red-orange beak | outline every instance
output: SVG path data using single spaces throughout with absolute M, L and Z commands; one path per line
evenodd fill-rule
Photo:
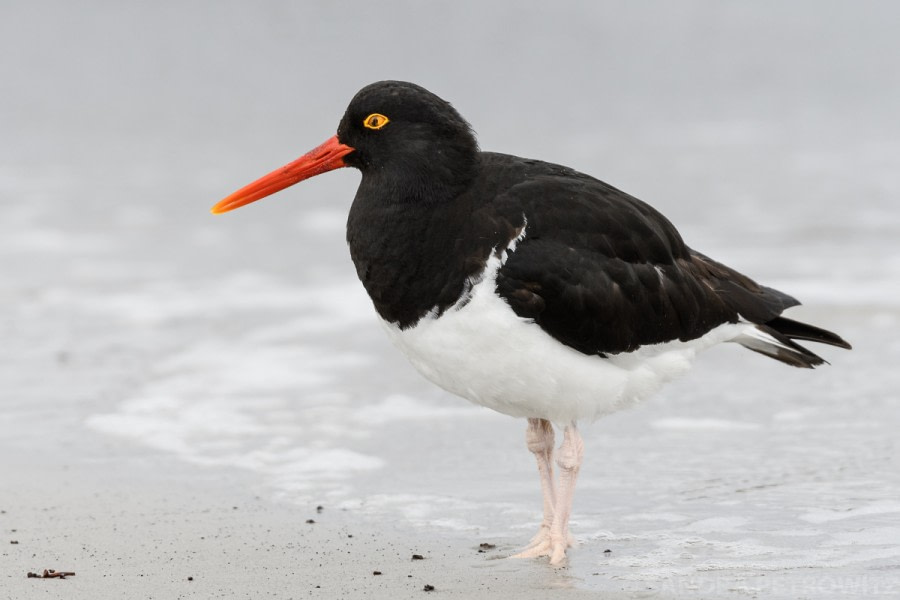
M 304 180 L 331 170 L 346 166 L 342 158 L 355 149 L 341 143 L 335 135 L 316 148 L 294 161 L 266 175 L 226 197 L 210 209 L 213 214 L 220 214 L 240 207 L 270 195 Z

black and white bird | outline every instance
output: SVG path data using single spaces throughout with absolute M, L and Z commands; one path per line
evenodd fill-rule
M 347 222 L 347 242 L 358 274 L 392 340 L 425 377 L 446 390 L 504 414 L 527 419 L 526 444 L 537 460 L 543 496 L 543 521 L 535 538 L 517 557 L 549 556 L 552 565 L 563 562 L 572 540 L 568 528 L 575 484 L 584 449 L 577 422 L 590 422 L 645 399 L 667 381 L 686 371 L 698 351 L 729 341 L 792 366 L 810 368 L 826 362 L 796 341 L 811 341 L 850 349 L 850 344 L 834 333 L 780 316 L 799 301 L 783 292 L 764 286 L 688 247 L 672 223 L 649 205 L 597 179 L 564 166 L 503 154 L 480 151 L 471 127 L 448 102 L 415 84 L 386 80 L 363 87 L 351 101 L 334 136 L 310 152 L 220 201 L 211 211 L 222 214 L 316 175 L 348 165 L 363 173 Z M 554 423 L 564 428 L 562 444 L 555 455 L 559 479 L 553 477 Z

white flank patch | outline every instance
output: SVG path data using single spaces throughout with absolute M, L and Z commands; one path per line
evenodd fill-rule
M 412 328 L 401 330 L 395 324 L 384 323 L 393 341 L 407 356 L 415 368 L 436 385 L 475 403 L 511 416 L 544 418 L 561 425 L 578 420 L 592 421 L 647 398 L 665 382 L 685 372 L 698 351 L 735 338 L 748 328 L 748 324 L 730 324 L 719 326 L 700 338 L 686 342 L 677 341 L 642 347 L 638 351 L 603 357 L 585 355 L 557 341 L 530 320 L 519 317 L 495 291 L 497 272 L 515 246 L 526 235 L 524 230 L 503 253 L 491 256 L 482 275 L 473 287 L 469 298 L 446 311 L 438 318 L 427 316 Z

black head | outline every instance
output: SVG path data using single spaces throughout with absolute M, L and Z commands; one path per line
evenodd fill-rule
M 308 153 L 231 194 L 213 207 L 212 213 L 226 212 L 265 197 L 308 178 L 340 167 L 351 166 L 360 169 L 364 175 L 359 190 L 383 201 L 436 201 L 453 197 L 466 187 L 475 175 L 478 162 L 478 147 L 470 126 L 449 103 L 421 87 L 410 83 L 395 81 L 382 81 L 366 86 L 354 96 L 341 121 L 336 135 Z
M 362 88 L 351 101 L 338 127 L 337 139 L 355 150 L 343 159 L 346 164 L 360 169 L 365 179 L 373 179 L 372 184 L 399 188 L 410 197 L 435 196 L 435 186 L 450 186 L 455 188 L 468 182 L 473 175 L 478 155 L 478 146 L 471 128 L 450 103 L 416 84 L 399 81 L 380 81 Z

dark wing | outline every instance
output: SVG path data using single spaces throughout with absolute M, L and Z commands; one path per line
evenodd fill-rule
M 606 184 L 572 171 L 549 165 L 548 172 L 535 174 L 497 198 L 494 208 L 513 222 L 525 220 L 525 236 L 498 272 L 497 290 L 519 316 L 532 319 L 554 338 L 586 354 L 608 354 L 631 351 L 643 345 L 698 338 L 718 325 L 743 319 L 764 324 L 798 302 L 790 296 L 758 284 L 731 269 L 687 248 L 673 225 L 652 207 Z M 531 163 L 536 171 L 541 163 Z

